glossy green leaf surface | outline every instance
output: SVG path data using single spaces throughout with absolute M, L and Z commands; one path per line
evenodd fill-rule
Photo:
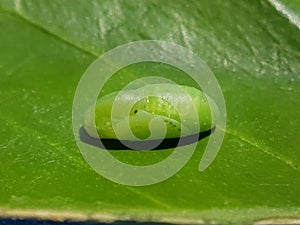
M 161 1 L 133 1 L 27 0 L 0 0 L 0 212 L 0 216 L 15 215 L 19 216 L 28 211 L 34 217 L 39 217 L 38 212 L 52 210 L 57 217 L 63 216 L 59 212 L 68 212 L 71 218 L 105 220 L 109 218 L 113 220 L 173 221 L 179 223 L 252 223 L 263 218 L 276 217 L 300 218 L 300 116 L 300 35 L 299 24 L 276 8 L 273 3 L 266 0 Z M 211 166 L 202 173 L 197 168 L 208 139 L 199 142 L 196 152 L 184 168 L 171 178 L 156 185 L 141 187 L 130 187 L 117 184 L 105 179 L 96 173 L 83 159 L 76 145 L 72 130 L 72 103 L 77 84 L 86 69 L 98 56 L 119 45 L 138 40 L 163 40 L 175 42 L 193 51 L 205 61 L 214 73 L 223 91 L 228 112 L 226 136 L 219 154 Z M 119 71 L 105 89 L 106 93 L 116 91 L 136 77 L 162 73 L 180 84 L 187 85 L 191 83 L 180 71 L 158 65 L 141 63 Z M 135 165 L 147 165 L 160 161 L 169 155 L 172 150 L 151 152 L 135 152 L 123 151 L 111 153 L 119 160 Z M 291 16 L 297 15 L 298 4 L 290 3 L 296 7 L 287 5 L 292 12 Z

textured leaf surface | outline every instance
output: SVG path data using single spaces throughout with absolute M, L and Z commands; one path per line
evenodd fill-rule
M 53 215 L 64 218 L 66 210 L 71 218 L 84 219 L 88 218 L 120 220 L 132 219 L 136 220 L 190 222 L 250 223 L 256 220 L 268 217 L 300 217 L 300 141 L 299 134 L 300 120 L 299 116 L 300 102 L 300 27 L 268 1 L 258 0 L 225 1 L 221 0 L 207 1 L 126 1 L 32 0 L 20 1 L 0 0 L 0 116 L 0 206 L 2 215 L 23 215 L 27 213 L 37 217 L 40 211 L 55 210 Z M 77 84 L 86 68 L 100 55 L 112 48 L 131 41 L 153 39 L 173 41 L 190 49 L 204 59 L 216 75 L 224 94 L 228 113 L 228 129 L 220 152 L 213 164 L 201 174 L 198 170 L 198 164 L 207 140 L 201 141 L 193 157 L 185 167 L 172 178 L 162 183 L 145 187 L 129 187 L 116 184 L 104 179 L 91 169 L 81 156 L 72 133 L 71 115 L 72 101 Z M 106 92 L 114 91 L 140 74 L 151 75 L 162 70 L 161 66 L 142 64 L 122 70 L 107 86 Z M 151 164 L 168 156 L 171 150 L 156 152 L 123 152 L 113 153 L 116 158 L 137 165 Z M 172 77 L 182 85 L 191 82 L 169 68 L 163 68 L 166 77 Z M 289 9 L 300 9 L 298 5 Z

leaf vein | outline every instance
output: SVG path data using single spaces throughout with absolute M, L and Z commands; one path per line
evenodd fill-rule
M 252 146 L 256 149 L 258 149 L 264 153 L 282 162 L 293 169 L 297 171 L 300 171 L 298 167 L 294 165 L 294 164 L 291 160 L 287 159 L 282 156 L 275 153 L 271 151 L 271 149 L 266 146 L 262 144 L 257 142 L 256 140 L 245 137 L 241 135 L 236 131 L 232 129 L 228 129 L 227 127 L 226 132 L 226 133 L 233 136 L 237 138 L 243 142 L 248 144 Z

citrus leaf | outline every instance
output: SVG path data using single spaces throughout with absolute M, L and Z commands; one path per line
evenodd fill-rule
M 300 102 L 300 37 L 299 24 L 277 8 L 273 1 L 259 0 L 225 1 L 221 0 L 207 1 L 130 1 L 30 0 L 0 0 L 0 74 L 0 116 L 0 217 L 33 217 L 37 218 L 109 221 L 127 220 L 184 223 L 249 223 L 266 218 L 300 217 L 300 143 L 299 134 L 300 120 L 299 116 Z M 98 56 L 119 45 L 138 40 L 163 40 L 175 42 L 191 50 L 205 60 L 218 79 L 226 101 L 228 115 L 226 135 L 220 153 L 208 169 L 200 173 L 198 167 L 207 140 L 200 141 L 196 152 L 186 166 L 173 177 L 156 185 L 141 187 L 128 187 L 111 182 L 98 175 L 83 159 L 76 145 L 72 131 L 72 102 L 76 87 L 84 71 Z M 125 162 L 138 165 L 150 164 L 168 156 L 171 150 L 155 152 L 113 152 L 114 157 Z M 147 75 L 160 70 L 160 66 L 142 64 L 120 71 L 121 75 L 108 85 L 106 91 L 110 92 L 120 89 L 123 82 L 128 83 L 140 73 Z M 174 80 L 184 84 L 190 82 L 178 74 Z M 298 5 L 289 1 L 295 7 L 286 5 L 297 16 Z M 171 78 L 171 72 L 165 76 Z

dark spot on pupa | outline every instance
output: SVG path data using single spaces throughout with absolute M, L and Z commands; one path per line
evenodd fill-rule
M 173 127 L 176 128 L 174 127 L 178 127 L 170 121 L 167 122 Z M 164 121 L 166 122 L 168 121 L 166 121 Z
M 136 114 L 138 111 L 139 110 L 134 110 L 134 114 Z

